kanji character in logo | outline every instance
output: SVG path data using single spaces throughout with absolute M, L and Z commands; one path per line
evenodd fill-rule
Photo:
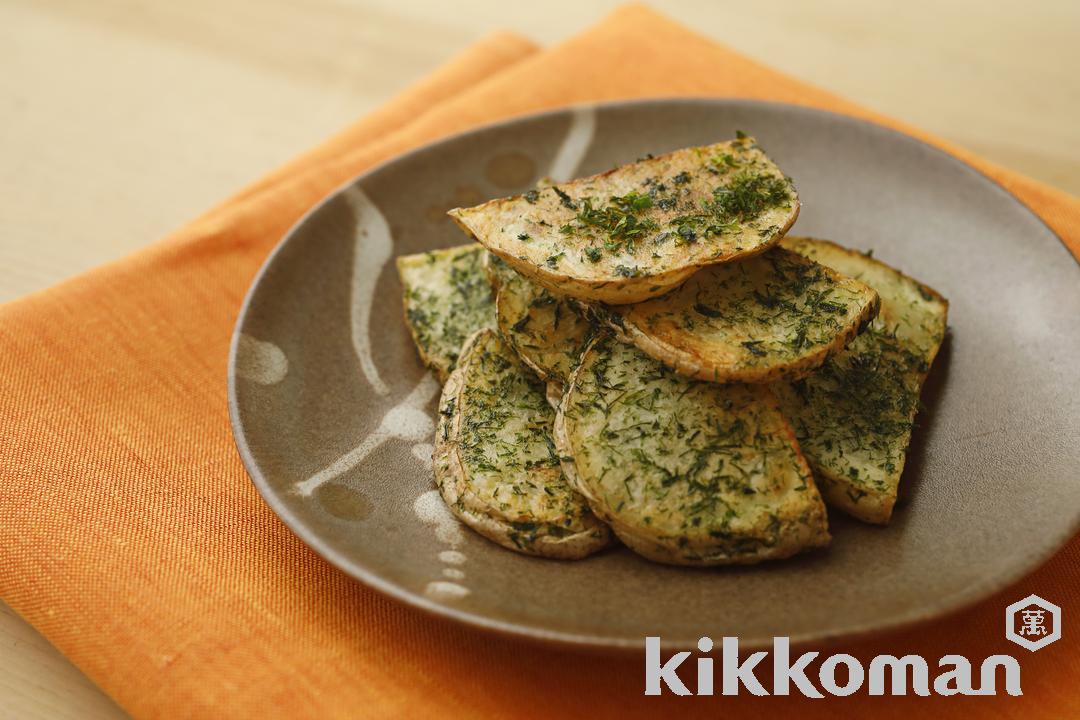
M 1020 630 L 1020 634 L 1026 636 L 1041 636 L 1046 635 L 1046 628 L 1044 622 L 1045 609 L 1030 608 L 1022 610 L 1022 626 Z

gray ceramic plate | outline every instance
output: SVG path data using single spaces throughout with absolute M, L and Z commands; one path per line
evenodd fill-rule
M 238 319 L 229 374 L 232 423 L 242 458 L 262 495 L 290 528 L 326 559 L 361 581 L 412 605 L 485 628 L 579 644 L 640 647 L 644 635 L 660 635 L 668 645 L 691 645 L 702 634 L 740 636 L 748 646 L 781 634 L 803 640 L 829 638 L 922 620 L 975 602 L 1034 568 L 1073 534 L 1080 518 L 1080 329 L 1080 268 L 1054 234 L 1015 199 L 976 171 L 915 139 L 858 120 L 792 106 L 709 100 L 661 100 L 572 109 L 514 120 L 429 145 L 362 175 L 314 209 L 288 234 L 263 267 Z M 502 549 L 458 525 L 443 507 L 431 481 L 430 457 L 437 384 L 421 365 L 404 324 L 394 256 L 463 243 L 466 239 L 444 215 L 446 209 L 525 190 L 545 174 L 557 179 L 596 172 L 647 154 L 730 138 L 738 128 L 752 133 L 798 186 L 804 209 L 793 232 L 827 238 L 874 253 L 949 297 L 951 334 L 931 372 L 894 522 L 885 528 L 863 526 L 832 512 L 833 544 L 826 552 L 751 568 L 692 570 L 653 565 L 620 548 L 576 563 L 532 559 Z

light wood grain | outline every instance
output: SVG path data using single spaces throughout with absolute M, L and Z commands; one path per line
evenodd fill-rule
M 450 3 L 397 0 L 189 0 L 185 2 L 118 0 L 8 0 L 0 6 L 0 177 L 0 301 L 18 297 L 143 246 L 380 103 L 489 30 L 509 28 L 547 45 L 601 18 L 616 2 L 460 0 Z M 993 160 L 1075 193 L 1080 193 L 1080 89 L 1076 79 L 1076 40 L 1080 35 L 1080 3 L 1068 0 L 1005 4 L 971 0 L 910 0 L 904 3 L 871 3 L 849 0 L 751 2 L 680 0 L 656 5 L 685 24 L 788 73 L 928 129 Z M 4 607 L 0 613 L 0 718 L 116 718 L 123 713 L 22 620 Z

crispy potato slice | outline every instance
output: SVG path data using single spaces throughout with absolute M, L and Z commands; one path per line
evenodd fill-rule
M 545 386 L 536 380 L 496 332 L 484 328 L 467 340 L 457 367 L 443 389 L 433 462 L 435 480 L 447 505 L 462 521 L 478 533 L 511 550 L 550 558 L 577 559 L 597 551 L 610 542 L 610 530 L 593 515 L 583 498 L 569 484 L 562 472 L 551 434 L 555 412 L 545 398 Z
M 495 326 L 494 297 L 482 266 L 486 251 L 476 243 L 396 258 L 396 265 L 404 291 L 404 305 L 406 321 L 423 362 L 437 372 L 441 381 L 445 381 L 455 365 L 463 342 L 478 329 Z
M 489 251 L 485 250 L 483 259 L 482 266 L 494 292 L 497 293 L 502 285 L 507 279 L 511 279 L 519 274 L 514 270 L 503 260 Z
M 781 558 L 829 543 L 825 508 L 804 457 L 767 386 L 701 382 L 680 376 L 635 348 L 603 333 L 590 344 L 570 381 L 555 422 L 555 436 L 566 476 L 626 545 L 651 560 L 679 565 L 719 565 Z
M 761 252 L 778 242 L 798 216 L 799 200 L 792 184 L 751 138 L 743 137 L 730 142 L 685 149 L 632 163 L 605 173 L 468 208 L 449 211 L 460 227 L 521 273 L 561 295 L 614 304 L 637 303 L 673 289 L 702 266 L 736 260 Z
M 944 338 L 949 304 L 940 294 L 879 261 L 827 241 L 791 237 L 783 242 L 786 247 L 875 287 L 881 298 L 880 313 L 867 330 L 814 374 L 793 383 L 778 383 L 774 388 L 818 479 L 825 501 L 868 523 L 888 523 L 895 502 L 923 382 Z
M 564 383 L 576 365 L 592 332 L 592 324 L 567 300 L 538 285 L 513 270 L 503 276 L 496 298 L 496 312 L 498 329 L 524 362 L 543 380 Z
M 708 267 L 698 272 L 679 288 L 660 298 L 633 305 L 598 310 L 623 341 L 634 344 L 649 355 L 689 377 L 716 382 L 760 383 L 806 376 L 840 350 L 868 324 L 878 311 L 878 293 L 863 283 L 844 276 L 797 253 L 780 247 L 744 261 Z

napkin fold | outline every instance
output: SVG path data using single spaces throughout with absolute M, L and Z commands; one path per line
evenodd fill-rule
M 1024 697 L 806 699 L 799 697 L 644 698 L 642 658 L 632 655 L 600 656 L 485 634 L 405 607 L 342 575 L 299 542 L 261 501 L 241 465 L 231 438 L 225 392 L 227 348 L 240 303 L 258 267 L 288 227 L 325 194 L 364 169 L 424 142 L 500 118 L 577 102 L 674 95 L 743 97 L 782 101 L 843 112 L 894 127 L 942 147 L 984 172 L 1027 204 L 1080 256 L 1080 201 L 852 103 L 774 72 L 643 8 L 630 5 L 572 40 L 544 52 L 507 33 L 489 37 L 375 113 L 236 195 L 164 240 L 126 259 L 0 308 L 0 594 L 134 717 L 635 717 L 675 711 L 688 716 L 770 717 L 795 711 L 808 718 L 872 715 L 888 719 L 920 711 L 935 717 L 1080 717 L 1080 635 L 1071 631 L 1069 618 L 1080 608 L 1080 542 L 1075 538 L 1040 569 L 1010 589 L 960 614 L 831 648 L 861 657 L 916 652 L 931 660 L 957 650 L 973 658 L 1020 651 L 1003 638 L 1003 608 L 1033 591 L 1063 606 L 1064 639 L 1023 659 Z

